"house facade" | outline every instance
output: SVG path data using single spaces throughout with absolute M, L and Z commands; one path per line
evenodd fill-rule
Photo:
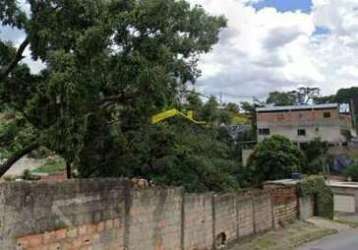
M 258 137 L 258 141 L 261 141 L 273 135 L 282 135 L 299 144 L 310 142 L 316 138 L 320 138 L 324 141 L 326 141 L 331 145 L 344 145 L 347 141 L 347 134 L 355 135 L 351 111 L 348 108 L 344 109 L 337 104 L 323 104 L 322 105 L 290 106 L 257 108 L 256 112 L 257 116 Z

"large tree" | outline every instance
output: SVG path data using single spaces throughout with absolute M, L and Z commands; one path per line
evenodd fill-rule
M 296 95 L 292 92 L 282 92 L 274 91 L 276 92 L 271 92 L 270 91 L 269 96 L 266 101 L 267 104 L 271 104 L 275 106 L 284 106 L 295 105 L 296 103 Z
M 163 0 L 116 0 L 112 1 L 94 0 L 53 0 L 45 1 L 27 0 L 31 13 L 25 13 L 16 0 L 7 0 L 0 3 L 0 24 L 19 28 L 27 35 L 17 50 L 2 40 L 1 46 L 10 52 L 5 55 L 0 55 L 0 74 L 1 104 L 5 104 L 17 113 L 33 128 L 35 136 L 31 143 L 26 143 L 7 160 L 0 168 L 0 176 L 6 172 L 16 160 L 40 145 L 46 146 L 65 158 L 69 166 L 74 163 L 82 166 L 89 163 L 80 159 L 86 151 L 99 152 L 105 143 L 114 144 L 109 149 L 126 154 L 126 148 L 115 148 L 123 142 L 131 144 L 133 138 L 132 134 L 147 126 L 151 115 L 167 107 L 178 103 L 178 90 L 188 82 L 194 82 L 200 73 L 197 67 L 198 56 L 209 51 L 217 41 L 219 30 L 225 26 L 225 18 L 208 16 L 200 6 L 191 7 L 187 1 Z M 25 75 L 21 72 L 23 53 L 26 48 L 30 48 L 32 59 L 43 61 L 47 68 L 38 76 Z M 115 151 L 96 154 L 96 161 L 91 164 L 96 164 Z

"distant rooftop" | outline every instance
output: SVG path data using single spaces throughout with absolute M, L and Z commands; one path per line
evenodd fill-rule
M 318 105 L 305 105 L 287 106 L 277 106 L 258 108 L 256 110 L 257 112 L 261 112 L 280 111 L 284 111 L 303 110 L 322 109 L 329 109 L 338 108 L 338 104 L 320 104 Z

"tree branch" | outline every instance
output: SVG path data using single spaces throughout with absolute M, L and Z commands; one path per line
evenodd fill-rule
M 0 177 L 2 177 L 12 166 L 15 163 L 19 160 L 24 156 L 36 149 L 40 146 L 38 142 L 35 142 L 31 144 L 13 154 L 6 162 L 0 165 Z
M 5 67 L 4 68 L 0 73 L 0 81 L 3 81 L 14 69 L 23 58 L 23 54 L 26 48 L 29 44 L 29 40 L 27 37 L 21 44 L 19 48 L 16 53 L 15 57 L 13 59 L 10 63 L 10 64 Z

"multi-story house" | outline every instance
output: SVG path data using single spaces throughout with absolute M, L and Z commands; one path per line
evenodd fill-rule
M 299 144 L 304 144 L 316 138 L 320 138 L 324 141 L 326 141 L 331 145 L 343 145 L 347 143 L 349 135 L 355 135 L 355 132 L 353 124 L 352 115 L 348 108 L 343 109 L 339 104 L 323 104 L 321 105 L 293 106 L 265 107 L 263 108 L 257 108 L 257 113 L 258 141 L 261 141 L 265 138 L 275 135 L 282 135 Z

